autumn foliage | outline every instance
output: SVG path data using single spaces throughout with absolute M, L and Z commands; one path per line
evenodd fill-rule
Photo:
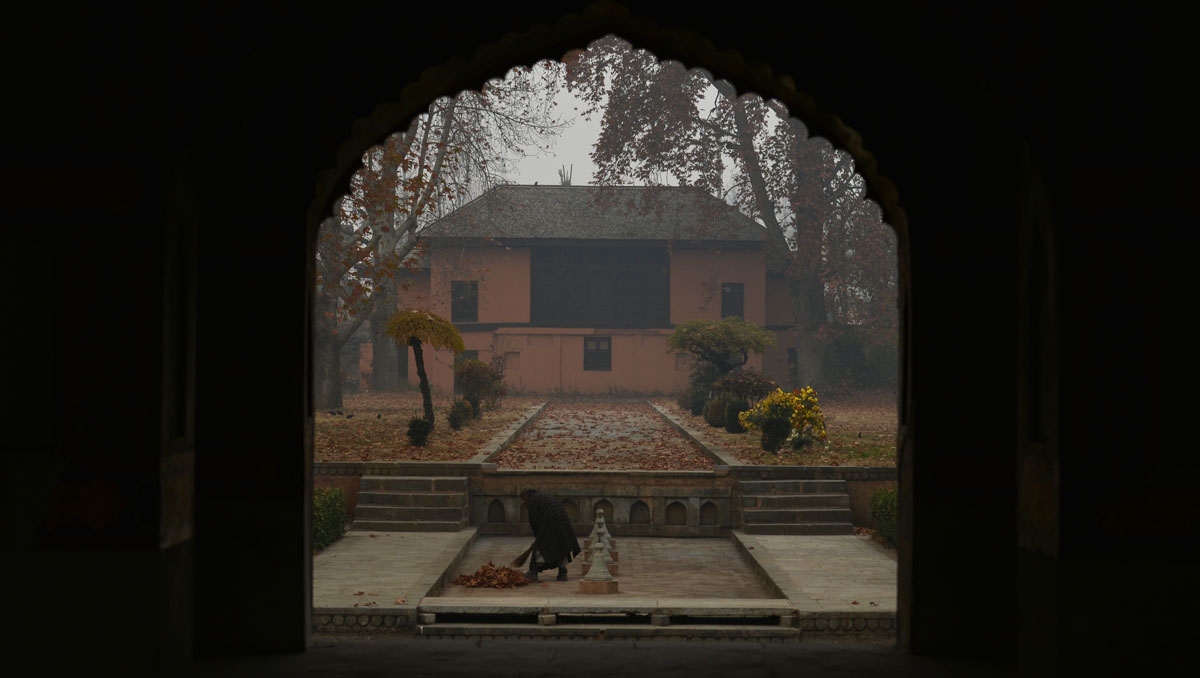
M 453 584 L 472 588 L 484 587 L 501 589 L 506 588 L 515 588 L 527 585 L 529 581 L 522 572 L 503 566 L 496 566 L 490 561 L 485 565 L 480 567 L 474 574 L 468 575 L 464 574 L 456 577 L 452 582 Z

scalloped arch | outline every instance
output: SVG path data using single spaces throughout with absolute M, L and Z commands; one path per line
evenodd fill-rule
M 489 80 L 504 77 L 513 66 L 534 64 L 545 59 L 560 60 L 566 54 L 612 33 L 637 47 L 653 53 L 660 61 L 677 61 L 691 69 L 702 69 L 715 84 L 726 81 L 740 94 L 752 93 L 784 103 L 793 119 L 804 125 L 810 137 L 820 137 L 852 156 L 856 169 L 866 181 L 867 198 L 878 205 L 884 222 L 896 230 L 901 252 L 900 275 L 903 290 L 907 272 L 904 262 L 908 227 L 894 184 L 879 172 L 874 156 L 863 147 L 861 135 L 835 115 L 819 110 L 812 97 L 796 89 L 794 78 L 786 74 L 776 74 L 767 64 L 746 59 L 738 50 L 718 50 L 708 37 L 689 30 L 659 28 L 653 21 L 636 16 L 620 3 L 596 2 L 579 13 L 564 14 L 553 26 L 539 25 L 522 34 L 510 33 L 492 43 L 479 46 L 470 59 L 458 58 L 426 70 L 418 81 L 404 85 L 396 100 L 380 103 L 370 115 L 353 122 L 349 137 L 338 148 L 335 166 L 322 173 L 317 182 L 317 194 L 308 212 L 309 232 L 315 238 L 317 227 L 339 199 L 367 149 L 382 142 L 389 135 L 407 128 L 437 97 L 452 96 L 465 89 L 480 89 Z

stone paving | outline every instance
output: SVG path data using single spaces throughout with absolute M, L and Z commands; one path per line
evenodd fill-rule
M 313 558 L 313 620 L 315 633 L 410 631 L 419 627 L 423 615 L 450 611 L 477 615 L 548 608 L 563 613 L 585 610 L 625 611 L 630 614 L 665 613 L 696 616 L 783 615 L 799 626 L 786 637 L 862 639 L 865 632 L 872 642 L 886 642 L 893 632 L 896 607 L 896 557 L 863 537 L 746 535 L 735 530 L 729 539 L 618 537 L 618 593 L 601 595 L 579 593 L 581 561 L 570 564 L 568 582 L 556 582 L 553 571 L 537 583 L 510 589 L 472 588 L 451 583 L 460 574 L 472 574 L 483 564 L 505 565 L 530 542 L 528 537 L 479 536 L 474 527 L 457 532 L 351 532 Z M 691 629 L 674 626 L 648 630 L 618 629 L 634 638 L 653 631 L 678 631 L 693 637 L 706 633 L 714 638 L 755 639 L 787 630 Z M 496 629 L 477 625 L 461 631 L 463 635 L 493 635 Z M 577 632 L 567 628 L 512 630 L 516 637 L 541 631 Z
M 753 565 L 729 539 L 710 539 L 706 538 L 676 539 L 639 537 L 618 539 L 617 577 L 620 595 L 630 597 L 687 598 L 699 599 L 774 598 L 774 594 L 759 577 Z M 511 589 L 477 588 L 448 584 L 436 595 L 479 600 L 502 598 L 558 597 L 580 599 L 595 599 L 595 595 L 580 593 L 578 581 L 582 578 L 583 555 L 568 566 L 568 582 L 556 581 L 556 570 L 542 572 L 539 582 Z M 497 566 L 506 565 L 531 542 L 531 538 L 486 536 L 479 538 L 454 570 L 454 576 L 473 573 L 481 566 L 490 562 Z
M 780 593 L 800 610 L 844 611 L 869 610 L 896 611 L 896 556 L 860 536 L 797 536 L 751 535 L 735 532 L 731 539 L 675 538 L 618 538 L 620 593 L 696 599 L 777 598 Z M 459 532 L 351 532 L 313 558 L 313 608 L 385 608 L 415 605 L 427 596 L 483 599 L 505 597 L 581 596 L 578 589 L 582 559 L 570 564 L 568 582 L 555 582 L 553 570 L 537 584 L 511 589 L 472 588 L 448 583 L 460 574 L 471 574 L 488 562 L 504 566 L 530 543 L 527 537 L 477 536 L 473 527 Z
M 350 531 L 342 538 L 313 557 L 313 610 L 327 609 L 414 608 L 420 600 L 434 590 L 446 569 L 463 555 L 475 536 L 474 528 L 457 532 L 384 532 Z
M 550 400 L 508 445 L 487 459 L 501 468 L 541 469 L 636 470 L 714 470 L 714 460 L 695 439 L 684 434 L 656 411 L 655 407 L 643 400 L 567 400 Z
M 886 611 L 894 613 L 897 605 L 897 563 L 894 551 L 886 551 L 866 538 L 857 536 L 797 536 L 753 535 L 737 532 L 734 536 L 748 550 L 785 597 L 800 611 Z

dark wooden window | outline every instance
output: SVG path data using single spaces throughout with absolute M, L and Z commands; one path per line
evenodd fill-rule
M 456 323 L 478 322 L 478 281 L 451 281 L 451 322 Z
M 611 371 L 611 337 L 584 337 L 584 370 L 595 371 Z
M 632 328 L 669 326 L 669 261 L 666 247 L 621 247 L 586 245 L 542 247 L 534 248 L 531 253 L 530 304 L 531 322 L 536 325 L 570 327 L 609 327 Z
M 744 319 L 744 287 L 743 283 L 722 283 L 721 288 L 721 317 L 736 316 Z

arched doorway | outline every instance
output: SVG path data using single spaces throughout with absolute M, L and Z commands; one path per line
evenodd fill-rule
M 805 94 L 796 91 L 786 79 L 776 83 L 776 92 L 804 112 L 792 116 L 813 129 L 823 129 L 841 141 L 840 149 L 849 153 L 863 166 L 869 188 L 869 196 L 883 205 L 883 212 L 906 228 L 907 222 L 903 211 L 899 209 L 894 189 L 888 181 L 876 172 L 873 158 L 863 150 L 855 132 L 835 118 L 805 107 Z M 361 125 L 361 129 L 386 130 L 393 124 L 397 130 L 408 125 L 396 111 L 418 111 L 418 100 L 401 98 L 379 108 L 379 112 Z M 311 214 L 322 215 L 332 208 L 332 201 L 337 198 L 337 187 L 348 171 L 353 171 L 355 162 L 347 162 L 328 173 L 328 182 L 322 184 L 322 194 L 314 204 Z M 344 144 L 344 148 L 369 147 L 381 141 L 382 137 L 377 134 L 352 137 Z M 904 261 L 906 247 L 901 239 L 900 251 L 901 295 L 907 289 L 904 283 L 907 275 L 907 266 Z M 471 79 L 438 82 L 437 87 L 445 89 L 463 83 L 470 85 Z M 685 43 L 670 52 L 676 55 L 688 55 L 688 45 Z M 695 49 L 703 51 L 703 37 L 691 36 L 696 42 Z M 902 314 L 905 306 L 903 295 L 899 303 Z M 492 73 L 490 77 L 499 77 L 504 71 Z M 901 236 L 905 231 L 896 229 Z M 662 59 L 669 58 L 657 54 Z M 748 90 L 752 94 L 758 91 Z M 343 157 L 352 157 L 347 153 Z M 597 25 L 603 27 L 605 22 Z M 504 51 L 500 50 L 494 56 Z

